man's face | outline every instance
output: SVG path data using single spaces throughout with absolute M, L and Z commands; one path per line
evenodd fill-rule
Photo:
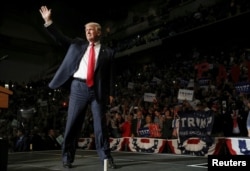
M 17 132 L 17 136 L 20 137 L 24 134 L 19 130 Z
M 86 37 L 88 41 L 93 42 L 97 41 L 99 39 L 100 33 L 94 25 L 88 25 L 87 27 L 86 25 L 85 31 Z

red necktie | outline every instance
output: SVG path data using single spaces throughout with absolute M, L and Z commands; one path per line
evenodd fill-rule
M 89 87 L 93 86 L 94 82 L 94 76 L 95 60 L 95 56 L 94 43 L 91 43 L 90 48 L 88 62 L 87 74 L 87 78 L 86 83 L 88 86 Z

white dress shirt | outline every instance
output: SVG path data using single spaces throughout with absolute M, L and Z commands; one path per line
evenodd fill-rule
M 88 58 L 89 56 L 90 44 L 87 49 L 80 62 L 80 64 L 78 70 L 74 73 L 73 77 L 76 78 L 85 79 L 87 78 L 87 74 Z M 95 43 L 94 50 L 95 48 L 95 68 L 96 66 L 97 61 L 99 54 L 98 56 L 100 49 L 100 42 L 96 42 L 98 43 Z

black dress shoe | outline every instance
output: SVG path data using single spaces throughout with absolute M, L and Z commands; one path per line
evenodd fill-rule
M 109 163 L 108 167 L 112 169 L 116 169 L 117 167 L 115 164 L 113 159 L 109 159 L 108 161 Z
M 63 167 L 66 168 L 72 168 L 73 167 L 71 163 L 63 163 Z

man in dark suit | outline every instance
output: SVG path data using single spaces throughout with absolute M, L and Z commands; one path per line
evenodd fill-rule
M 56 132 L 57 131 L 51 128 L 47 131 L 47 135 L 45 137 L 45 147 L 46 145 L 45 149 L 48 150 L 57 150 L 61 149 L 61 145 L 59 143 L 56 138 L 57 138 Z
M 105 159 L 108 159 L 110 168 L 116 168 L 111 153 L 105 115 L 107 103 L 112 103 L 114 92 L 113 70 L 114 54 L 113 50 L 100 43 L 101 35 L 101 28 L 100 24 L 93 22 L 87 23 L 85 26 L 85 33 L 87 41 L 81 38 L 71 39 L 63 35 L 61 31 L 57 30 L 51 18 L 51 9 L 49 9 L 45 6 L 41 6 L 40 11 L 41 15 L 45 22 L 44 26 L 48 32 L 57 43 L 68 48 L 66 55 L 60 66 L 49 84 L 50 88 L 55 89 L 63 85 L 70 80 L 71 81 L 67 121 L 64 136 L 64 141 L 62 145 L 62 158 L 63 166 L 67 168 L 71 168 L 74 161 L 78 136 L 82 127 L 88 106 L 90 104 L 92 115 L 93 113 L 95 143 L 97 152 L 100 158 L 103 165 Z M 89 46 L 94 43 L 95 65 L 93 83 L 93 85 L 87 85 L 88 81 L 87 73 L 88 59 L 91 47 Z
M 131 125 L 131 134 L 132 132 L 131 136 L 134 137 L 140 137 L 139 133 L 139 129 L 143 128 L 146 123 L 145 119 L 143 115 L 143 111 L 139 109 L 137 109 L 136 114 L 136 118 L 133 119 Z
M 25 133 L 25 129 L 23 128 L 18 128 L 17 131 L 17 137 L 13 151 L 16 152 L 26 152 L 30 150 L 30 143 L 29 136 Z

